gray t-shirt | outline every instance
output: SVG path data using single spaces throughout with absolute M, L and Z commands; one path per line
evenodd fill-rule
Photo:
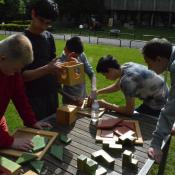
M 136 97 L 144 101 L 143 102 L 143 103 L 153 109 L 158 110 L 162 108 L 165 104 L 167 99 L 168 93 L 168 88 L 165 83 L 163 78 L 147 68 L 143 65 L 130 62 L 123 65 L 122 66 L 122 75 L 120 81 L 120 85 L 121 89 L 126 97 Z

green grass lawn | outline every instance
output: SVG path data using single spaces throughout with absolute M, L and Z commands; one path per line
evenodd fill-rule
M 100 57 L 105 55 L 110 54 L 117 58 L 118 60 L 121 64 L 127 62 L 131 61 L 139 63 L 144 63 L 142 56 L 139 50 L 137 49 L 121 48 L 112 46 L 102 45 L 95 45 L 85 44 L 85 52 L 87 55 L 91 64 L 92 64 L 94 70 L 95 70 L 97 62 Z M 10 103 L 6 112 L 6 116 L 8 123 L 9 128 L 12 133 L 13 133 L 15 129 L 23 125 L 12 103 Z M 175 163 L 175 154 L 174 150 L 175 146 L 175 140 L 173 140 L 171 144 L 171 148 L 169 154 L 168 164 L 167 165 L 165 174 L 168 175 L 174 175 L 175 173 L 174 165 Z M 124 98 L 122 94 L 120 93 L 114 93 L 104 96 L 106 95 L 102 95 L 98 98 L 102 98 L 112 103 L 120 104 L 124 104 Z M 101 88 L 111 84 L 114 82 L 106 80 L 102 75 L 98 74 L 97 75 L 97 88 Z M 58 40 L 57 42 L 56 40 L 57 51 L 57 55 L 60 55 L 64 47 L 65 43 L 66 42 Z M 150 175 L 154 175 L 156 171 L 156 166 L 151 170 Z M 90 82 L 87 78 L 87 88 L 89 92 L 90 86 Z M 137 101 L 137 105 L 141 102 Z

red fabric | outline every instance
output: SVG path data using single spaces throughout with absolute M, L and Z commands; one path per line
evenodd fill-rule
M 27 126 L 31 126 L 37 122 L 36 117 L 32 110 L 32 109 L 25 94 L 24 85 L 21 75 L 17 73 L 15 75 L 11 76 L 7 76 L 0 72 L 0 122 L 0 147 L 6 147 L 10 146 L 13 142 L 13 138 L 8 134 L 8 130 L 6 125 L 4 117 L 3 117 L 8 105 L 10 101 L 11 100 L 12 100 L 25 125 Z
M 8 129 L 5 117 L 3 116 L 0 121 L 0 141 L 1 139 L 0 143 L 0 147 L 7 147 L 13 143 L 13 137 L 9 135 L 8 130 Z

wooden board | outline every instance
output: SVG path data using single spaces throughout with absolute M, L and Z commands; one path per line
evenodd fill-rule
M 15 133 L 14 135 L 21 138 L 27 138 L 32 139 L 35 135 L 39 135 L 44 137 L 48 139 L 48 142 L 46 146 L 43 150 L 40 151 L 35 153 L 30 153 L 35 155 L 39 158 L 36 159 L 40 160 L 44 155 L 52 144 L 58 135 L 58 133 L 56 132 L 41 130 L 30 128 L 25 127 L 25 128 L 18 129 Z M 24 151 L 12 149 L 0 149 L 0 153 L 11 156 L 20 157 L 24 152 Z
M 135 129 L 136 135 L 134 135 L 138 138 L 135 140 L 135 144 L 141 144 L 142 146 L 143 142 L 143 139 L 141 133 L 140 127 L 139 126 L 139 122 L 136 120 L 126 120 L 124 121 L 130 122 L 135 124 Z M 107 138 L 101 137 L 101 129 L 97 129 L 96 137 L 96 141 L 99 142 L 106 141 L 107 140 L 111 140 L 111 138 Z M 118 135 L 117 137 L 114 133 L 114 138 L 113 136 L 112 141 L 114 139 L 117 143 L 118 139 Z

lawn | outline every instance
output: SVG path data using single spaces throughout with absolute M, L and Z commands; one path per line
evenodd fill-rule
M 112 46 L 102 45 L 95 45 L 85 44 L 85 52 L 87 55 L 89 60 L 92 65 L 94 70 L 96 66 L 97 62 L 100 57 L 105 55 L 110 54 L 117 58 L 118 60 L 121 64 L 127 62 L 131 61 L 139 63 L 144 63 L 142 56 L 139 50 L 137 49 L 121 48 Z M 6 116 L 9 127 L 11 133 L 13 133 L 15 129 L 23 125 L 12 103 L 10 103 L 6 112 Z M 171 144 L 171 147 L 169 155 L 168 163 L 167 165 L 165 174 L 168 175 L 174 175 L 175 173 L 174 165 L 175 163 L 175 154 L 174 150 L 175 146 L 175 140 L 173 140 Z M 124 99 L 121 93 L 112 93 L 114 94 L 100 96 L 99 98 L 102 98 L 112 103 L 120 104 L 124 104 Z M 102 75 L 97 74 L 97 88 L 101 88 L 111 84 L 114 82 L 106 80 Z M 65 42 L 63 41 L 57 40 L 56 43 L 57 51 L 57 55 L 60 55 L 64 47 Z M 156 171 L 156 166 L 151 170 L 150 175 L 154 175 Z M 87 78 L 87 88 L 89 92 L 90 82 Z M 137 101 L 137 105 L 141 102 Z M 2 36 L 0 36 L 1 38 L 2 40 Z

